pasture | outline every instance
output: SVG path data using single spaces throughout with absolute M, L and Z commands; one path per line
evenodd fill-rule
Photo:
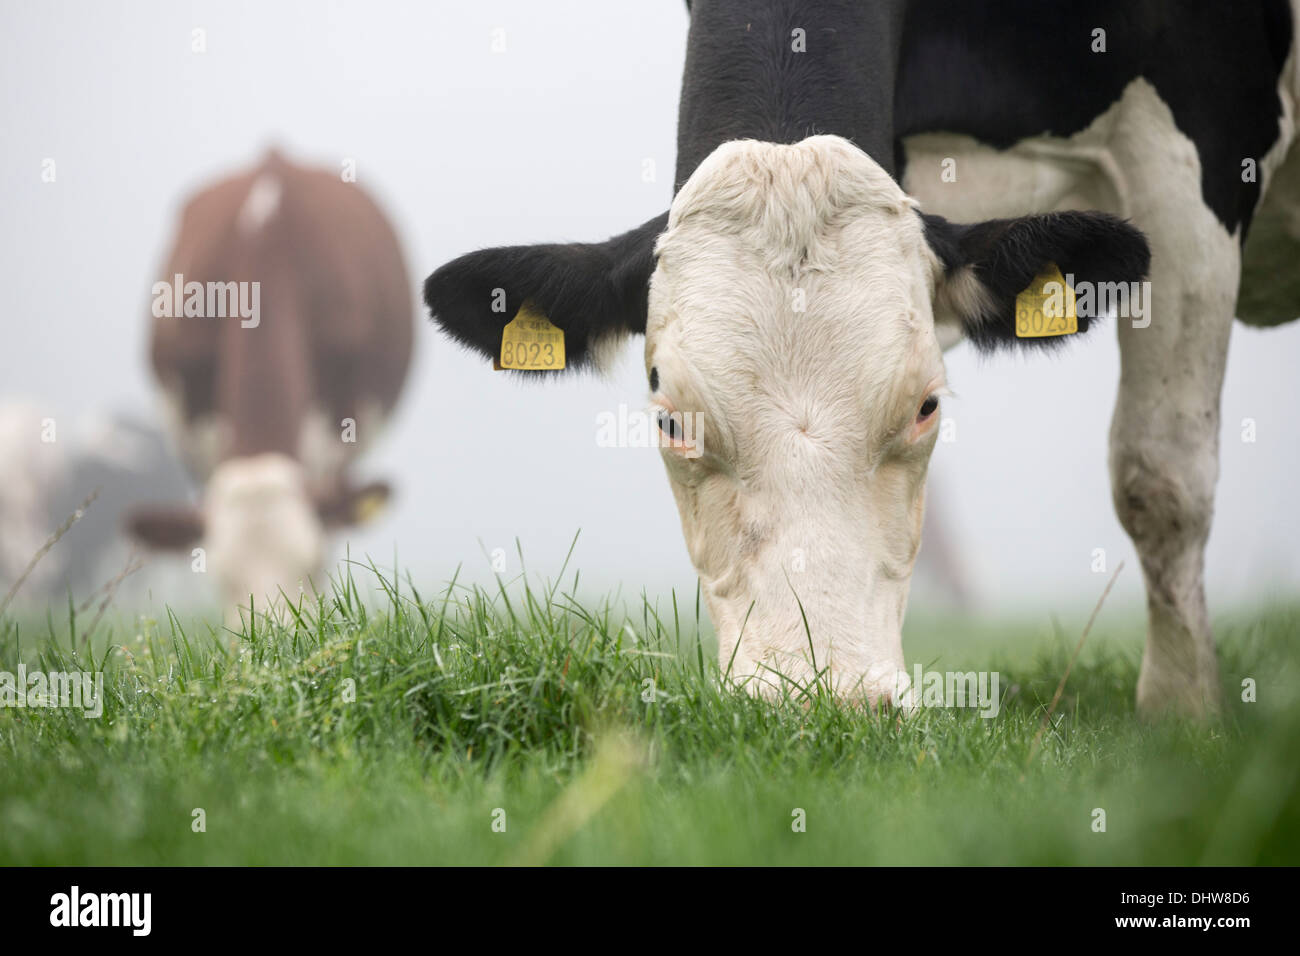
M 1133 713 L 1143 622 L 1139 608 L 1103 607 L 1035 754 L 1033 742 L 1084 622 L 1022 619 L 980 624 L 913 611 L 904 632 L 908 666 L 999 671 L 1001 708 L 993 719 L 963 708 L 866 713 L 811 687 L 789 687 L 775 707 L 739 691 L 721 675 L 695 595 L 592 598 L 572 568 L 552 582 L 504 580 L 496 591 L 449 582 L 436 592 L 399 574 L 353 563 L 341 567 L 329 594 L 305 600 L 290 618 L 222 629 L 215 614 L 107 614 L 95 629 L 72 608 L 37 619 L 12 613 L 0 620 L 0 669 L 104 672 L 104 704 L 98 720 L 72 708 L 0 708 L 0 864 L 1293 864 L 1300 850 L 1300 706 L 1296 644 L 1300 607 L 1286 605 L 1216 618 L 1226 710 L 1215 724 L 1144 723 Z M 1242 680 L 1256 680 L 1257 702 L 1242 702 Z M 1105 832 L 1095 830 L 1096 809 L 1105 810 Z
M 1300 863 L 1300 506 L 1281 494 L 1300 469 L 1294 424 L 1300 299 L 1300 0 L 1213 3 L 1014 0 L 641 0 L 629 9 L 583 0 L 496 3 L 132 4 L 67 0 L 0 11 L 6 102 L 4 267 L 11 301 L 0 387 L 0 865 L 781 865 L 1252 866 Z M 997 896 L 999 926 L 1020 929 L 1079 874 L 1026 874 L 1030 895 L 1001 879 L 953 883 Z M 191 903 L 203 871 L 157 881 L 159 917 L 212 925 Z M 51 929 L 79 928 L 76 883 L 16 909 Z M 897 882 L 917 911 L 976 898 Z M 84 881 L 93 914 L 123 892 Z M 903 907 L 873 899 L 872 931 Z

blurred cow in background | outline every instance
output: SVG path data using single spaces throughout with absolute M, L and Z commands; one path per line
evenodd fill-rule
M 27 565 L 53 530 L 54 525 L 47 525 L 48 489 L 52 487 L 61 469 L 62 448 L 54 442 L 41 442 L 42 414 L 35 406 L 24 402 L 6 402 L 0 409 L 0 551 L 0 594 L 7 592 L 19 579 Z M 28 590 L 47 591 L 55 572 L 48 562 L 30 572 Z
M 0 403 L 0 594 L 8 593 L 49 538 L 93 492 L 95 501 L 68 530 L 65 537 L 32 567 L 19 592 L 19 600 L 37 605 L 69 595 L 83 600 L 123 567 L 129 544 L 121 529 L 121 514 L 142 503 L 185 496 L 190 485 L 165 436 L 158 427 L 121 415 L 89 414 L 66 420 L 49 415 L 36 400 L 10 400 Z
M 151 364 L 166 399 L 171 427 L 183 461 L 204 489 L 199 506 L 155 506 L 134 511 L 128 524 L 135 537 L 153 547 L 186 551 L 202 546 L 194 561 L 218 578 L 229 622 L 252 597 L 259 608 L 282 592 L 294 599 L 325 566 L 328 530 L 364 520 L 388 499 L 387 483 L 354 484 L 349 469 L 377 433 L 399 396 L 409 365 L 415 321 L 410 283 L 395 233 L 373 201 L 334 172 L 296 166 L 273 150 L 258 166 L 202 190 L 187 203 L 162 280 L 153 286 Z

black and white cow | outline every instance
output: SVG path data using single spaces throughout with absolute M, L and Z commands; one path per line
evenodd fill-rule
M 1110 438 L 1116 511 L 1140 552 L 1149 595 L 1149 635 L 1138 688 L 1139 708 L 1200 714 L 1218 707 L 1218 675 L 1201 578 L 1216 480 L 1220 385 L 1251 218 L 1278 199 L 1268 250 L 1300 249 L 1300 149 L 1292 149 L 1300 88 L 1295 49 L 1296 0 L 1224 4 L 933 0 L 770 0 L 698 0 L 693 5 L 679 117 L 676 195 L 669 212 L 607 242 L 484 249 L 442 266 L 425 283 L 425 299 L 439 325 L 461 342 L 491 356 L 500 349 L 503 327 L 525 301 L 564 331 L 571 366 L 598 361 L 608 344 L 628 334 L 645 334 L 647 378 L 671 445 L 663 454 L 692 558 L 707 596 L 723 665 L 770 688 L 782 674 L 804 682 L 818 668 L 838 692 L 875 699 L 900 696 L 901 625 L 922 522 L 925 476 L 946 383 L 941 349 L 965 336 L 978 348 L 1056 345 L 1061 338 L 1019 338 L 1014 315 L 1016 296 L 1052 263 L 1082 291 L 1150 279 L 1149 296 L 1114 310 L 1122 357 L 1120 392 Z M 1276 322 L 1300 313 L 1296 271 L 1259 275 L 1250 318 Z M 706 427 L 696 443 L 674 425 L 673 412 L 702 414 Z M 786 564 L 798 548 L 807 566 L 793 589 Z

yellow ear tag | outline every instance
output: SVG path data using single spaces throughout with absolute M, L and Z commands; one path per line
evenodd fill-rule
M 1065 280 L 1055 262 L 1049 264 L 1036 276 L 1030 286 L 1018 294 L 1016 299 L 1015 332 L 1016 337 L 1048 337 L 1078 333 L 1075 292 Z
M 530 301 L 525 301 L 514 319 L 503 328 L 501 351 L 496 367 L 507 369 L 530 370 L 557 370 L 565 368 L 565 355 L 564 332 L 549 321 Z
M 387 503 L 387 496 L 381 492 L 369 492 L 354 503 L 354 519 L 356 523 L 367 523 L 383 512 Z

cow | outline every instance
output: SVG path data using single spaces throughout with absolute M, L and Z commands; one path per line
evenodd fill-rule
M 668 212 L 605 242 L 502 247 L 469 252 L 426 279 L 423 298 L 438 326 L 464 346 L 498 358 L 505 327 L 521 312 L 561 331 L 569 368 L 600 364 L 624 336 L 644 334 L 648 389 L 664 435 L 661 453 L 718 639 L 720 666 L 759 694 L 816 684 L 854 701 L 910 703 L 900 633 L 922 523 L 925 477 L 947 386 L 941 349 L 967 338 L 977 350 L 1057 348 L 1107 321 L 1117 328 L 1122 371 L 1109 444 L 1114 506 L 1141 559 L 1148 597 L 1148 633 L 1136 694 L 1140 714 L 1210 715 L 1220 707 L 1217 665 L 1204 594 L 1203 561 L 1217 472 L 1220 385 L 1241 276 L 1261 282 L 1246 318 L 1272 323 L 1300 312 L 1298 194 L 1296 0 L 1194 5 L 1171 0 L 1081 2 L 896 0 L 695 0 L 691 13 L 680 105 L 674 197 Z M 1078 308 L 1077 328 L 1028 326 L 1029 308 L 1050 290 L 1062 312 L 1067 294 L 1112 293 L 1105 307 Z M 1242 265 L 1252 219 L 1268 220 L 1272 269 Z M 805 568 L 796 578 L 787 565 L 797 548 Z
M 51 535 L 92 495 L 93 500 L 57 544 L 34 565 L 17 594 L 31 605 L 71 595 L 79 600 L 86 598 L 125 566 L 129 547 L 122 530 L 122 515 L 146 502 L 188 494 L 189 483 L 161 428 L 125 414 L 83 414 L 66 419 L 52 416 L 36 400 L 0 402 L 0 529 L 0 595 L 15 584 Z
M 52 420 L 43 414 L 36 403 L 22 400 L 9 400 L 0 405 L 0 526 L 4 533 L 0 537 L 0 597 L 20 581 L 25 570 L 63 518 L 50 516 L 50 488 L 55 486 L 66 469 L 63 447 L 54 441 L 42 441 L 42 430 L 48 428 Z M 58 570 L 51 561 L 42 561 L 30 571 L 25 587 L 29 594 L 34 591 L 48 596 L 58 579 Z
M 162 279 L 153 286 L 150 360 L 182 460 L 203 489 L 199 503 L 139 508 L 128 519 L 133 536 L 155 548 L 191 551 L 195 567 L 212 573 L 219 583 L 228 623 L 237 622 L 240 606 L 271 606 L 282 593 L 293 601 L 310 587 L 320 588 L 329 532 L 365 520 L 387 501 L 391 489 L 386 481 L 357 482 L 351 473 L 355 460 L 371 443 L 399 398 L 410 361 L 416 316 L 410 283 L 397 237 L 380 209 L 357 185 L 328 170 L 299 166 L 272 149 L 259 164 L 197 192 L 185 205 Z

